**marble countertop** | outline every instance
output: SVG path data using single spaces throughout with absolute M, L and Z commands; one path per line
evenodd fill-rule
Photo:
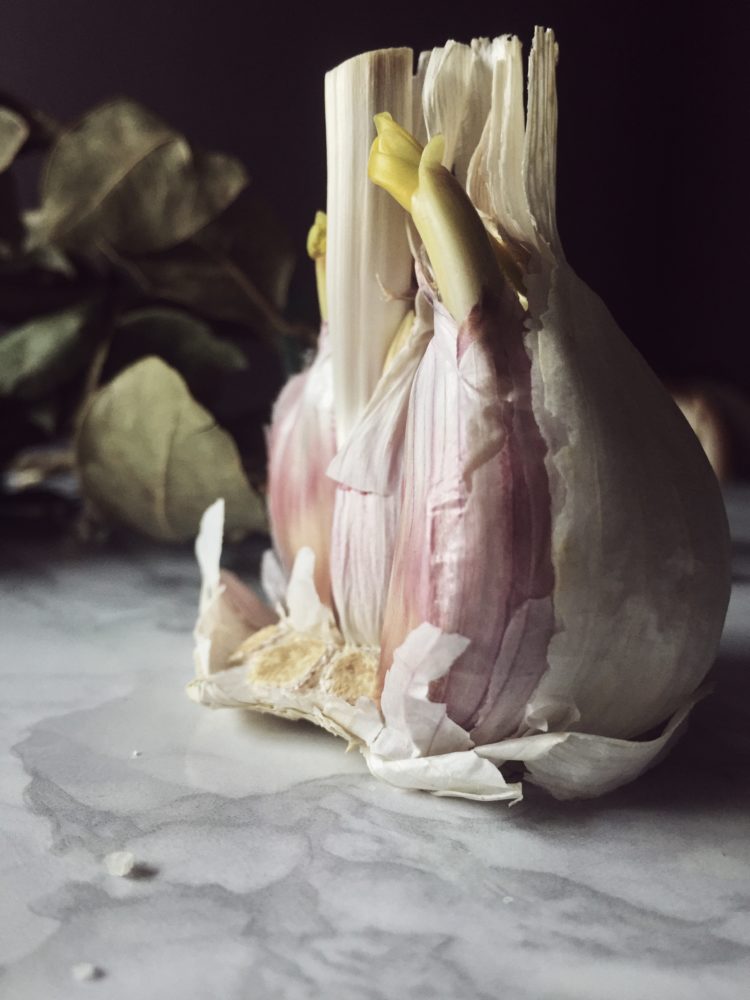
M 341 742 L 307 725 L 194 705 L 183 693 L 191 674 L 191 636 L 199 578 L 189 551 L 133 545 L 82 555 L 51 545 L 2 542 L 0 709 L 0 999 L 58 1000 L 88 996 L 104 1000 L 285 1000 L 415 998 L 546 1000 L 741 1000 L 750 986 L 750 492 L 728 496 L 735 543 L 735 585 L 712 696 L 696 709 L 688 734 L 668 759 L 638 782 L 598 801 L 559 804 L 532 789 L 521 805 L 483 804 L 397 791 L 371 778 L 359 754 L 345 753 Z M 128 878 L 110 874 L 104 858 L 118 851 L 131 851 L 137 866 Z

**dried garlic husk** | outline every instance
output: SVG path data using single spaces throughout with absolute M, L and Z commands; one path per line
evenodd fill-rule
M 656 761 L 681 731 L 716 652 L 730 591 L 728 534 L 720 491 L 698 442 L 668 395 L 597 298 L 567 265 L 556 228 L 554 183 L 557 116 L 554 36 L 538 28 L 530 57 L 528 116 L 525 122 L 520 42 L 511 37 L 447 45 L 422 58 L 416 80 L 404 82 L 402 49 L 360 57 L 361 82 L 397 78 L 389 105 L 376 106 L 378 133 L 369 160 L 370 175 L 409 221 L 417 286 L 414 320 L 404 320 L 405 307 L 369 320 L 367 282 L 377 279 L 374 246 L 403 247 L 397 218 L 375 215 L 363 229 L 352 186 L 341 195 L 329 172 L 329 216 L 348 221 L 334 266 L 329 244 L 327 279 L 337 445 L 327 476 L 336 486 L 330 550 L 324 553 L 334 601 L 316 585 L 318 553 L 304 546 L 297 551 L 279 621 L 249 635 L 232 656 L 207 657 L 213 643 L 240 634 L 236 580 L 232 608 L 218 573 L 221 507 L 208 511 L 199 543 L 204 577 L 197 677 L 190 694 L 206 704 L 241 705 L 312 720 L 361 747 L 372 773 L 402 787 L 481 799 L 518 800 L 523 788 L 502 776 L 503 765 L 521 761 L 527 778 L 561 798 L 598 795 L 631 780 Z M 363 127 L 346 119 L 341 102 L 349 62 L 329 76 L 327 125 L 336 135 L 333 175 L 345 158 L 342 136 L 350 136 L 349 162 L 363 164 Z M 396 254 L 386 288 L 406 289 L 410 275 Z M 368 261 L 358 273 L 346 261 Z M 401 74 L 383 70 L 393 59 Z

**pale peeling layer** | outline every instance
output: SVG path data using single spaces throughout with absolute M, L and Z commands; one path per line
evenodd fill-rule
M 438 757 L 416 758 L 401 760 L 387 760 L 365 750 L 365 759 L 372 774 L 390 784 L 403 789 L 428 791 L 438 796 L 453 797 L 482 801 L 507 801 L 512 804 L 524 798 L 521 783 L 507 783 L 498 769 L 488 761 L 481 758 L 471 751 L 445 754 Z
M 331 574 L 333 595 L 341 630 L 348 643 L 379 647 L 401 504 L 401 480 L 404 430 L 412 381 L 431 334 L 431 310 L 427 309 L 421 292 L 417 295 L 416 316 L 406 339 L 379 380 L 372 398 L 354 427 L 346 443 L 330 465 L 328 473 L 337 483 L 331 550 Z
M 328 476 L 342 485 L 361 492 L 388 495 L 399 491 L 402 478 L 402 451 L 410 392 L 415 373 L 432 336 L 433 321 L 431 304 L 420 289 L 415 300 L 415 319 L 406 341 L 381 376 L 367 405 L 362 412 L 345 444 L 338 451 L 328 467 Z
M 224 523 L 224 500 L 217 500 L 203 515 L 195 549 L 202 580 L 198 618 L 194 631 L 194 657 L 197 676 L 206 676 L 224 669 L 231 654 L 249 633 L 276 621 L 277 615 L 233 575 L 221 570 L 220 565 Z
M 408 635 L 402 645 L 395 650 L 393 664 L 386 677 L 380 700 L 380 705 L 385 724 L 377 739 L 371 744 L 371 749 L 376 755 L 389 759 L 400 759 L 446 753 L 471 747 L 472 742 L 467 732 L 448 717 L 446 704 L 430 700 L 430 685 L 435 681 L 441 680 L 467 648 L 469 641 L 460 635 L 450 635 L 427 623 L 423 623 Z
M 497 57 L 492 70 L 491 107 L 480 140 L 473 153 L 468 170 L 466 189 L 475 207 L 486 217 L 494 221 L 505 236 L 521 243 L 528 243 L 533 230 L 524 182 L 523 162 L 525 137 L 524 87 L 522 49 L 518 37 L 505 37 L 494 40 Z
M 341 630 L 347 641 L 353 644 L 379 648 L 401 504 L 398 492 L 385 496 L 375 493 L 363 493 L 340 485 L 336 491 L 331 558 L 331 571 L 333 595 Z
M 440 133 L 445 139 L 443 162 L 465 186 L 469 162 L 482 133 L 490 108 L 490 89 L 493 63 L 498 54 L 502 40 L 475 39 L 470 46 L 450 40 L 441 48 L 433 48 L 426 66 L 422 94 L 422 108 L 428 138 Z
M 699 692 L 685 703 L 673 716 L 658 738 L 645 741 L 629 741 L 576 732 L 540 734 L 476 747 L 468 751 L 408 759 L 387 760 L 368 750 L 364 751 L 368 766 L 373 774 L 398 787 L 427 790 L 440 795 L 483 800 L 508 800 L 512 803 L 523 798 L 521 784 L 507 784 L 498 768 L 510 763 L 524 763 L 526 778 L 558 799 L 594 798 L 634 780 L 660 761 L 684 730 L 690 710 L 704 692 Z

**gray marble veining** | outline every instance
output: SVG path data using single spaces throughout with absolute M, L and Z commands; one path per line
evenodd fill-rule
M 635 784 L 595 802 L 561 804 L 532 791 L 520 806 L 480 804 L 400 792 L 372 779 L 358 754 L 345 754 L 342 743 L 307 725 L 196 706 L 182 692 L 191 672 L 191 631 L 197 598 L 197 573 L 189 552 L 142 547 L 79 557 L 38 547 L 5 546 L 0 594 L 0 836 L 0 999 L 59 1000 L 89 995 L 104 1000 L 203 1000 L 457 998 L 539 1000 L 739 1000 L 750 995 L 750 495 L 730 496 L 736 555 L 735 587 L 712 696 L 697 708 L 688 735 L 668 760 Z M 128 879 L 108 874 L 103 858 L 115 850 L 130 850 L 139 866 Z M 79 981 L 72 970 L 80 963 L 92 963 L 99 978 Z

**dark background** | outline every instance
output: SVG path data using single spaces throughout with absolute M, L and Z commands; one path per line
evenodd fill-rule
M 304 258 L 304 238 L 316 208 L 325 207 L 323 73 L 350 55 L 372 48 L 407 44 L 417 51 L 456 38 L 517 32 L 528 47 L 535 22 L 555 28 L 561 50 L 559 71 L 560 127 L 558 198 L 560 230 L 571 264 L 604 298 L 624 329 L 662 375 L 702 374 L 749 388 L 747 287 L 749 72 L 748 63 L 748 5 L 724 3 L 690 9 L 686 4 L 624 3 L 475 2 L 438 6 L 378 3 L 339 6 L 242 3 L 232 0 L 0 0 L 0 85 L 58 117 L 70 118 L 113 94 L 127 94 L 145 103 L 200 144 L 240 155 L 300 247 L 300 263 L 293 284 L 292 314 L 315 318 L 312 271 Z

